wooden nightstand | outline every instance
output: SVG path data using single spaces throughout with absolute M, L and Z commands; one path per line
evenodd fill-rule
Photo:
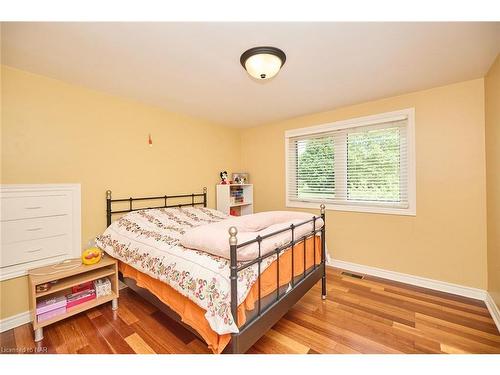
M 35 334 L 35 341 L 39 341 L 43 339 L 43 327 L 47 326 L 56 322 L 110 301 L 112 302 L 112 310 L 118 309 L 119 286 L 118 283 L 118 265 L 115 259 L 106 254 L 99 263 L 92 265 L 81 265 L 76 268 L 68 270 L 63 270 L 56 272 L 52 265 L 29 270 L 30 306 L 32 323 Z M 51 319 L 40 322 L 37 321 L 36 310 L 37 301 L 40 299 L 66 295 L 71 293 L 71 287 L 90 281 L 98 279 L 103 277 L 107 277 L 111 280 L 112 293 L 106 296 L 100 297 L 67 309 L 65 313 L 58 315 Z M 50 289 L 44 292 L 36 292 L 36 285 L 47 283 L 53 281 L 57 281 Z

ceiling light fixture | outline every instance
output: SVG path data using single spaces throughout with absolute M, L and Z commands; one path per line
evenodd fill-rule
M 241 55 L 240 60 L 241 65 L 245 68 L 249 75 L 259 80 L 264 80 L 269 79 L 277 75 L 286 60 L 286 56 L 284 52 L 278 48 L 265 46 L 267 47 L 258 47 L 252 48 L 246 51 Z

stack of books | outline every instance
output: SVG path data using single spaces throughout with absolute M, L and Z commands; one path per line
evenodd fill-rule
M 234 204 L 243 203 L 244 201 L 243 192 L 243 188 L 241 187 L 232 187 L 230 191 L 231 203 Z
M 71 308 L 96 298 L 96 292 L 92 281 L 88 283 L 82 284 L 72 288 L 72 293 L 66 296 L 67 304 L 67 308 Z
M 58 297 L 54 297 L 43 300 L 37 303 L 36 309 L 37 321 L 42 322 L 50 319 L 56 316 L 66 313 L 67 305 L 67 301 L 65 296 L 60 296 Z

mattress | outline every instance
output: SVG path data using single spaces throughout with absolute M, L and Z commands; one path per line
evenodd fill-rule
M 218 337 L 238 332 L 238 328 L 232 315 L 230 307 L 231 297 L 229 260 L 201 251 L 184 248 L 179 241 L 187 230 L 202 225 L 218 222 L 228 218 L 226 214 L 207 208 L 184 207 L 180 208 L 164 208 L 132 211 L 110 225 L 103 234 L 96 238 L 97 245 L 110 255 L 144 275 L 168 285 L 168 287 L 200 308 L 209 327 Z M 253 309 L 254 298 L 247 302 L 248 295 L 256 292 L 254 287 L 258 276 L 257 263 L 238 273 L 238 305 L 243 306 L 243 311 Z M 276 261 L 276 255 L 271 255 L 261 263 L 261 273 L 265 272 Z M 291 266 L 280 268 L 280 276 L 286 284 L 291 278 Z M 306 262 L 308 267 L 313 264 L 312 248 Z M 320 252 L 318 251 L 316 263 L 320 262 Z M 276 288 L 276 277 L 271 285 Z M 297 259 L 296 267 L 300 266 Z M 243 320 L 238 316 L 239 323 Z M 297 272 L 302 271 L 298 267 Z M 288 269 L 288 281 L 286 275 Z

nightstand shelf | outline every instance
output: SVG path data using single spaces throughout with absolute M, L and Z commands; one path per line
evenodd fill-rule
M 70 317 L 79 313 L 93 308 L 104 303 L 111 301 L 117 297 L 113 292 L 111 295 L 100 297 L 90 301 L 81 304 L 74 307 L 68 308 L 66 313 L 62 315 L 56 317 L 52 319 L 37 323 L 37 328 L 42 328 L 49 325 L 66 318 Z
M 81 265 L 73 269 L 62 270 L 60 269 L 56 271 L 53 265 L 35 269 L 29 270 L 30 304 L 31 316 L 33 328 L 35 332 L 35 341 L 39 341 L 43 339 L 43 328 L 54 323 L 97 306 L 111 301 L 113 310 L 118 307 L 119 288 L 118 281 L 118 270 L 117 261 L 113 258 L 105 255 L 99 263 L 92 265 Z M 72 287 L 91 281 L 99 279 L 107 276 L 111 282 L 112 294 L 100 297 L 94 299 L 66 309 L 66 312 L 44 321 L 38 323 L 36 312 L 36 307 L 39 300 L 70 294 Z M 42 284 L 54 282 L 48 291 L 40 292 L 36 293 L 36 286 Z

